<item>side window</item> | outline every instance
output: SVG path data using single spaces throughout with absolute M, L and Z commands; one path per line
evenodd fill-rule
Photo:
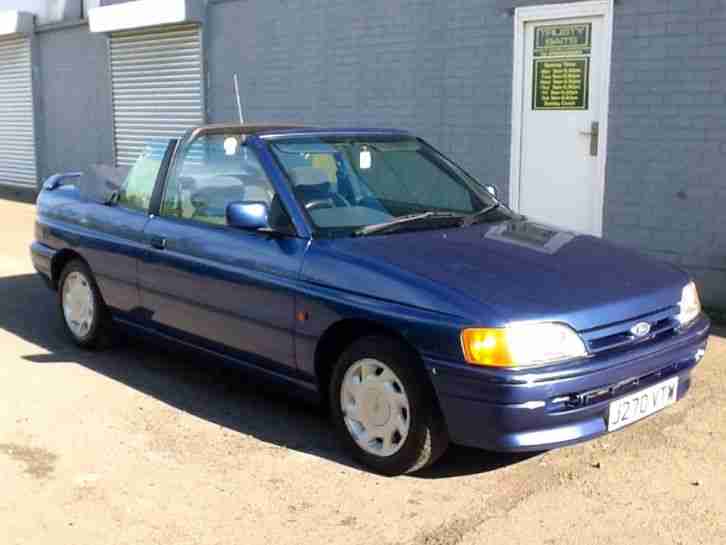
M 213 134 L 200 136 L 182 151 L 168 180 L 161 208 L 161 215 L 180 219 L 193 220 L 216 225 L 226 225 L 226 206 L 232 202 L 263 202 L 269 206 L 272 215 L 276 207 L 281 207 L 271 183 L 267 177 L 254 151 L 245 146 L 238 135 Z
M 148 212 L 157 177 L 163 161 L 164 155 L 169 143 L 160 141 L 148 144 L 129 172 L 122 187 L 119 191 L 118 205 L 137 211 Z

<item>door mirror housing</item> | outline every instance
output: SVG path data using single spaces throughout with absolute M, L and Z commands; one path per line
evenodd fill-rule
M 269 229 L 269 209 L 267 203 L 254 201 L 255 202 L 234 202 L 227 205 L 226 210 L 226 220 L 228 226 L 240 229 L 251 230 Z
M 495 185 L 489 184 L 488 184 L 484 186 L 484 187 L 487 192 L 496 199 L 498 199 L 498 189 Z

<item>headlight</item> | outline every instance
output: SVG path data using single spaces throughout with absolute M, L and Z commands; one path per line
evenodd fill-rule
M 521 322 L 511 324 L 503 328 L 475 328 L 462 330 L 461 339 L 465 359 L 468 363 L 476 365 L 513 368 L 524 367 L 549 363 L 586 356 L 587 352 L 583 342 L 574 330 L 564 324 L 550 323 Z
M 696 286 L 694 282 L 691 282 L 683 288 L 680 303 L 679 302 L 680 310 L 677 318 L 680 324 L 684 326 L 694 321 L 701 314 L 701 305 L 700 300 Z

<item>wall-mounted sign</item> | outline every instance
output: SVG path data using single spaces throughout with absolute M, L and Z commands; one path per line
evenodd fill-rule
M 534 56 L 538 57 L 570 55 L 589 55 L 591 51 L 592 37 L 592 23 L 582 23 L 580 24 L 550 25 L 542 26 L 535 28 L 534 45 Z
M 533 110 L 586 110 L 589 106 L 589 57 L 572 57 L 570 58 L 553 58 L 535 59 L 534 68 Z
M 592 23 L 549 25 L 538 26 L 534 30 L 534 50 L 532 110 L 587 110 L 589 106 L 589 84 L 590 58 L 592 42 Z

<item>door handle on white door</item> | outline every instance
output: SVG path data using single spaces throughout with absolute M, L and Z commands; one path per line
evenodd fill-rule
M 599 147 L 599 122 L 594 120 L 591 124 L 591 131 L 580 131 L 580 134 L 592 137 L 591 138 L 590 147 L 590 156 L 597 156 Z

